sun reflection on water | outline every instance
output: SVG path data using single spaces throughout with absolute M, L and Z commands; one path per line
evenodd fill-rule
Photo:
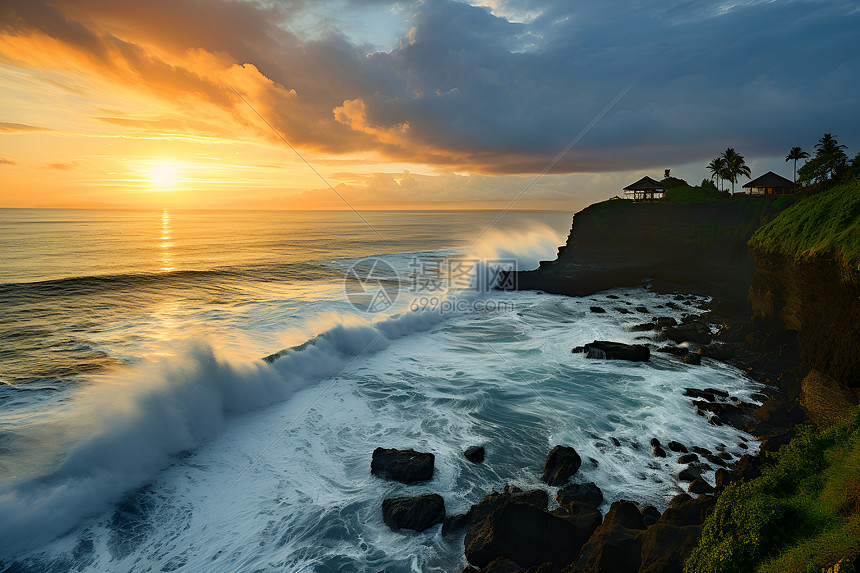
M 160 257 L 161 271 L 168 272 L 175 270 L 174 260 L 174 256 L 171 250 L 175 243 L 171 242 L 171 238 L 170 216 L 168 211 L 164 210 L 161 217 L 160 238 Z

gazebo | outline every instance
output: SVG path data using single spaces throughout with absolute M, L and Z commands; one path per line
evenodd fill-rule
M 661 183 L 647 176 L 624 188 L 625 198 L 637 201 L 645 201 L 662 199 L 665 193 Z
M 780 195 L 792 193 L 795 183 L 771 171 L 743 185 L 743 188 L 748 189 L 747 194 L 759 196 L 770 195 Z

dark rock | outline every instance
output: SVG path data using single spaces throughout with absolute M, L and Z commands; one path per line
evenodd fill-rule
M 691 365 L 701 365 L 701 355 L 696 353 L 688 353 L 684 355 L 684 362 Z
M 700 494 L 711 494 L 714 492 L 714 488 L 704 480 L 700 478 L 695 480 L 689 485 L 688 490 L 692 493 L 699 495 Z
M 700 536 L 701 527 L 697 525 L 677 526 L 658 522 L 641 534 L 642 547 L 641 552 L 641 562 L 639 573 L 682 573 L 684 562 L 696 547 Z
M 703 400 L 707 402 L 713 402 L 716 400 L 716 396 L 713 393 L 693 388 L 686 388 L 683 395 L 691 398 Z
M 672 451 L 678 453 L 687 453 L 688 449 L 681 443 L 677 441 L 670 441 L 668 444 L 668 448 Z
M 528 567 L 541 564 L 547 561 L 563 565 L 572 562 L 587 536 L 571 523 L 532 506 L 501 495 L 491 511 L 485 514 L 482 519 L 472 520 L 465 538 L 465 554 L 470 564 L 484 567 L 499 557 L 506 557 L 522 567 Z
M 711 335 L 710 328 L 702 322 L 694 321 L 663 329 L 664 335 L 670 340 L 677 343 L 686 342 L 692 342 L 697 344 L 706 345 L 711 343 Z
M 549 562 L 547 562 L 540 565 L 527 568 L 528 569 L 522 569 L 520 573 L 564 573 L 563 570 L 556 565 Z
M 706 392 L 710 393 L 725 399 L 729 397 L 729 393 L 726 391 L 718 389 L 712 388 L 706 388 L 705 391 Z
M 613 310 L 615 310 L 621 314 L 631 314 L 633 313 L 629 310 L 625 308 L 621 307 L 618 307 Z
M 665 346 L 657 349 L 657 352 L 671 354 L 677 356 L 684 356 L 689 352 L 689 348 L 678 346 Z
M 620 446 L 620 442 L 617 438 L 613 437 L 610 437 L 610 439 L 616 447 Z
M 584 533 L 587 540 L 602 522 L 602 516 L 596 506 L 580 502 L 571 502 L 554 510 L 552 514 L 571 523 Z
M 661 445 L 660 441 L 656 438 L 652 438 L 650 441 L 650 446 L 651 444 L 652 448 L 656 447 L 660 447 Z
M 704 456 L 707 460 L 717 466 L 725 468 L 727 465 L 723 459 L 713 454 Z
M 701 525 L 716 503 L 716 498 L 709 496 L 701 496 L 694 498 L 685 493 L 677 496 L 672 499 L 669 504 L 669 508 L 661 515 L 659 522 L 675 526 Z
M 672 317 L 658 317 L 654 319 L 654 323 L 658 330 L 660 329 L 677 325 L 677 321 Z
M 451 535 L 460 531 L 468 525 L 469 520 L 467 514 L 458 514 L 454 515 L 448 516 L 444 520 L 441 532 L 443 536 Z
M 517 563 L 505 557 L 500 557 L 490 562 L 487 566 L 480 569 L 479 573 L 522 573 L 522 568 Z
M 588 573 L 595 572 L 636 573 L 640 567 L 642 542 L 639 533 L 646 528 L 642 520 L 642 516 L 635 504 L 627 501 L 614 502 L 604 521 L 583 547 L 576 565 L 579 570 Z
M 375 449 L 372 456 L 371 473 L 381 478 L 409 484 L 432 479 L 434 467 L 435 456 L 431 453 L 424 453 L 411 450 L 386 449 L 381 447 Z
M 645 323 L 641 324 L 635 325 L 630 328 L 631 331 L 636 332 L 641 332 L 652 331 L 656 329 L 656 324 L 652 323 Z
M 679 464 L 687 464 L 693 462 L 700 460 L 699 459 L 697 454 L 690 453 L 686 454 L 680 456 L 678 460 Z
M 784 445 L 790 442 L 795 434 L 795 430 L 789 430 L 789 431 L 766 438 L 761 442 L 760 449 L 764 451 L 776 452 Z
M 588 459 L 589 465 L 593 468 L 591 469 L 596 469 L 600 466 L 598 460 L 589 457 Z
M 756 423 L 785 428 L 791 427 L 803 421 L 804 417 L 803 411 L 797 404 L 773 399 L 766 402 L 755 411 L 755 419 Z
M 712 455 L 712 454 L 713 453 L 706 449 L 699 446 L 692 446 L 692 451 L 698 454 L 703 456 L 707 456 Z
M 573 448 L 564 446 L 556 445 L 547 456 L 541 480 L 551 486 L 559 486 L 565 484 L 569 478 L 577 472 L 581 465 L 581 458 Z
M 743 455 L 738 461 L 735 466 L 734 472 L 742 481 L 749 481 L 761 476 L 760 466 L 761 464 L 760 457 L 749 455 Z
M 606 313 L 606 311 L 604 308 L 596 306 L 591 306 L 589 310 L 593 313 Z
M 480 463 L 484 461 L 485 455 L 485 449 L 481 446 L 470 446 L 465 450 L 464 454 L 466 458 L 470 461 L 474 463 Z
M 618 300 L 620 297 L 616 295 L 613 295 L 609 294 L 611 295 L 606 295 L 606 298 L 611 299 Z
M 717 360 L 724 361 L 730 360 L 736 356 L 737 352 L 737 348 L 732 344 L 712 344 L 707 346 L 702 347 L 700 351 L 703 356 Z
M 665 451 L 662 447 L 658 446 L 652 446 L 652 455 L 655 457 L 661 458 L 665 458 L 667 455 Z
M 630 345 L 616 342 L 606 341 L 595 341 L 585 346 L 586 358 L 637 361 L 648 361 L 650 357 L 650 352 L 647 346 L 643 345 Z
M 572 353 L 576 354 L 579 353 L 583 353 L 584 351 L 584 346 L 577 346 L 572 349 Z
M 404 528 L 419 531 L 423 531 L 434 525 L 443 523 L 445 516 L 444 498 L 436 494 L 427 494 L 418 496 L 386 499 L 382 504 L 383 521 L 394 531 Z
M 734 457 L 728 452 L 723 452 L 719 454 L 718 453 L 718 457 L 722 459 L 727 461 L 731 461 Z
M 570 484 L 560 489 L 556 495 L 556 499 L 560 506 L 565 507 L 574 502 L 587 504 L 591 506 L 598 507 L 602 504 L 604 498 L 602 492 L 598 486 L 592 482 L 581 484 Z
M 692 482 L 702 478 L 701 473 L 698 469 L 692 467 L 688 467 L 679 472 L 679 480 L 684 481 Z
M 649 312 L 647 308 L 644 306 L 638 306 L 634 309 L 638 312 L 643 313 L 647 313 Z
M 653 506 L 648 505 L 644 507 L 641 512 L 643 524 L 647 527 L 649 527 L 658 521 L 661 515 L 659 511 Z
M 734 482 L 737 478 L 733 472 L 729 472 L 728 470 L 723 468 L 719 468 L 715 473 L 715 487 L 719 489 L 728 485 Z

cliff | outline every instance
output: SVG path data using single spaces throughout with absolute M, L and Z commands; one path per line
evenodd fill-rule
M 749 241 L 749 252 L 755 267 L 749 294 L 753 312 L 753 322 L 761 328 L 782 328 L 796 333 L 802 362 L 809 368 L 823 373 L 850 388 L 860 388 L 860 255 L 860 182 L 855 180 L 803 199 L 760 228 Z
M 557 260 L 541 263 L 539 270 L 517 273 L 517 288 L 541 290 L 582 297 L 612 287 L 637 285 L 646 277 L 671 288 L 717 295 L 734 300 L 744 300 L 755 268 L 747 253 L 747 242 L 761 223 L 791 204 L 791 197 L 773 199 L 739 196 L 724 200 L 698 204 L 658 203 L 635 203 L 629 200 L 614 199 L 593 205 L 576 214 L 566 244 L 560 247 Z

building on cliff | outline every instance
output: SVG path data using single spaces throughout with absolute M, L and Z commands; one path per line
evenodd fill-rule
M 771 171 L 743 185 L 743 189 L 747 189 L 747 195 L 780 195 L 792 193 L 795 186 L 793 182 Z
M 647 176 L 624 188 L 625 198 L 637 201 L 649 201 L 662 199 L 665 194 L 662 184 Z

